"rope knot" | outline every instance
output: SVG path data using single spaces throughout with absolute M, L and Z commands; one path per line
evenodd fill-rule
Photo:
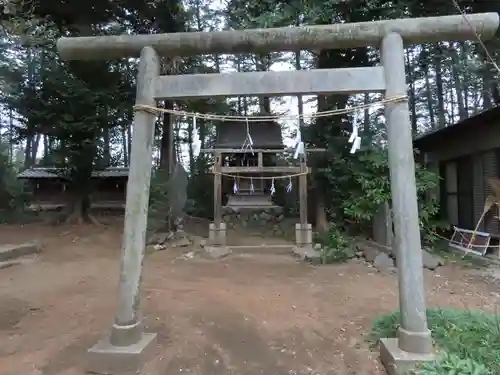
M 137 104 L 133 106 L 133 110 L 134 112 L 141 111 L 151 114 L 157 115 L 163 112 L 161 108 L 158 108 L 153 106 L 140 104 Z

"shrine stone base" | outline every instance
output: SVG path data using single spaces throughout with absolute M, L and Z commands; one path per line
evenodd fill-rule
M 157 347 L 157 335 L 152 333 L 144 333 L 138 343 L 127 346 L 116 346 L 111 343 L 109 338 L 105 338 L 88 350 L 86 359 L 87 361 L 86 370 L 91 373 L 107 375 L 134 375 L 140 372 L 146 361 L 152 357 Z
M 257 227 L 268 228 L 280 223 L 284 220 L 283 209 L 279 206 L 272 205 L 260 207 L 256 206 L 244 207 L 239 207 L 223 206 L 223 215 L 222 220 L 231 228 L 239 227 L 246 228 L 253 228 Z
M 210 223 L 209 226 L 209 235 L 208 244 L 212 246 L 225 246 L 226 244 L 226 235 L 227 231 L 226 228 L 227 228 L 226 223 L 222 222 L 218 224 L 216 223 Z
M 312 232 L 312 225 L 310 224 L 303 224 L 297 223 L 295 226 L 295 239 L 297 247 L 311 247 L 312 245 L 312 241 L 313 237 Z

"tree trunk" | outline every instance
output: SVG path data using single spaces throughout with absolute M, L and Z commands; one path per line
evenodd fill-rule
M 372 144 L 373 140 L 373 133 L 370 124 L 371 124 L 370 119 L 370 110 L 367 106 L 364 110 L 363 119 L 363 138 L 368 146 L 368 147 Z M 364 104 L 367 105 L 370 103 L 370 94 L 365 92 L 364 97 Z
M 492 76 L 488 66 L 486 63 L 482 70 L 482 81 L 483 85 L 482 90 L 482 95 L 483 109 L 488 109 L 492 107 L 492 102 L 490 92 L 490 85 L 492 80 Z
M 126 152 L 127 150 L 127 165 L 130 165 L 131 150 L 132 138 L 131 129 L 132 125 L 130 124 L 128 125 L 126 129 L 127 147 Z
M 446 126 L 446 115 L 444 101 L 444 90 L 442 76 L 442 65 L 441 60 L 443 57 L 441 46 L 438 42 L 435 48 L 435 59 L 434 59 L 436 74 L 436 87 L 438 106 L 438 127 L 441 128 Z
M 409 47 L 406 51 L 406 70 L 409 75 L 409 102 L 411 117 L 411 124 L 413 136 L 417 134 L 417 120 L 416 99 L 414 70 L 411 64 L 412 58 L 412 51 Z
M 164 113 L 162 119 L 162 123 L 160 149 L 160 168 L 166 168 L 170 171 L 172 170 L 173 162 L 172 157 L 174 154 L 173 145 L 174 141 L 172 137 L 173 133 L 171 115 L 168 113 Z M 166 109 L 173 109 L 173 102 L 169 100 L 166 100 L 164 105 Z
M 37 156 L 40 142 L 41 136 L 40 132 L 39 134 L 38 132 L 33 139 L 33 143 L 31 149 L 31 166 L 35 166 L 36 164 Z
M 110 130 L 106 127 L 107 128 L 103 128 L 103 166 L 107 168 L 108 167 L 110 166 L 111 162 L 110 140 L 110 136 L 109 134 Z
M 50 159 L 51 151 L 50 147 L 49 136 L 45 134 L 44 136 L 43 134 L 43 142 L 44 148 L 43 159 L 43 163 L 46 167 L 47 166 L 50 164 Z
M 429 117 L 430 125 L 433 130 L 436 128 L 436 122 L 434 112 L 434 105 L 432 97 L 432 91 L 430 82 L 428 65 L 424 64 L 425 89 L 425 90 L 427 106 Z
M 463 91 L 463 87 L 458 69 L 460 61 L 457 53 L 455 49 L 451 49 L 452 59 L 452 63 L 451 68 L 454 81 L 454 85 L 457 99 L 457 103 L 459 119 L 460 120 L 467 118 L 467 112 L 465 106 Z
M 24 155 L 24 169 L 27 169 L 32 167 L 32 152 L 33 140 L 34 136 L 32 135 L 27 135 L 26 141 L 26 145 Z
M 256 65 L 257 71 L 265 71 L 269 70 L 269 65 L 270 55 L 259 55 L 256 59 Z M 259 97 L 259 108 L 261 113 L 271 113 L 270 97 L 266 96 L 261 96 L 263 97 Z
M 449 93 L 450 99 L 449 101 L 451 109 L 451 112 L 447 112 L 448 114 L 448 124 L 454 124 L 455 122 L 455 117 L 454 110 L 456 103 L 455 104 L 455 99 L 454 90 L 451 88 L 450 87 Z
M 97 220 L 91 215 L 91 194 L 94 189 L 94 185 L 91 177 L 93 169 L 93 158 L 89 157 L 96 154 L 89 150 L 82 157 L 87 159 L 78 161 L 80 166 L 77 170 L 73 170 L 73 172 L 69 177 L 70 182 L 67 188 L 67 205 L 62 217 L 61 221 L 67 224 L 72 224 L 91 223 L 98 224 Z
M 11 107 L 9 110 L 9 161 L 11 164 L 14 160 L 14 144 L 13 139 L 14 133 L 13 114 Z
M 124 127 L 121 127 L 120 132 L 121 130 L 121 135 L 123 154 L 123 158 L 124 166 L 128 167 L 129 165 L 129 159 L 128 148 L 127 135 L 126 131 Z
M 465 110 L 466 118 L 469 117 L 470 104 L 469 101 L 469 96 L 473 89 L 471 86 L 470 72 L 466 70 L 462 75 L 463 78 L 462 83 L 462 87 L 464 99 L 464 106 Z M 468 65 L 469 52 L 467 46 L 465 42 L 460 42 L 461 51 L 460 56 L 461 66 L 467 67 Z
M 95 218 L 91 214 L 91 200 L 89 194 L 81 193 L 76 193 L 68 195 L 68 200 L 66 208 L 57 219 L 56 224 L 64 223 L 65 224 L 81 224 L 88 223 L 99 224 Z
M 190 121 L 188 124 L 187 135 L 188 147 L 189 167 L 190 172 L 193 172 L 195 167 L 195 159 L 194 155 L 193 142 L 194 130 L 193 123 Z

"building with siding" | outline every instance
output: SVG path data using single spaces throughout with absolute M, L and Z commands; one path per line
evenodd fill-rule
M 429 167 L 438 171 L 441 178 L 439 191 L 434 192 L 439 199 L 441 216 L 451 224 L 463 229 L 474 229 L 483 212 L 485 201 L 488 195 L 493 195 L 492 189 L 488 182 L 488 178 L 500 178 L 500 105 L 450 126 L 430 132 L 419 137 L 414 140 L 414 147 L 419 150 L 419 158 Z M 481 223 L 478 230 L 490 233 L 495 238 L 500 238 L 500 223 L 496 217 L 498 210 L 492 209 Z
M 57 209 L 66 205 L 72 192 L 68 191 L 69 182 L 65 174 L 63 169 L 56 168 L 36 167 L 27 169 L 18 174 L 16 178 L 26 181 L 32 196 L 32 204 L 43 209 Z M 128 168 L 124 167 L 110 167 L 103 170 L 94 171 L 92 175 L 92 191 L 91 195 L 92 207 L 97 208 L 123 208 L 125 204 L 126 188 L 128 177 Z

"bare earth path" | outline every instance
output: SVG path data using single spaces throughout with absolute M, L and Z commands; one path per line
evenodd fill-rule
M 397 285 L 395 275 L 383 275 L 358 262 L 337 266 L 311 267 L 286 256 L 234 256 L 224 260 L 180 259 L 178 253 L 167 250 L 147 256 L 143 285 L 143 308 L 147 329 L 159 333 L 158 356 L 145 367 L 144 374 L 153 375 L 189 374 L 210 375 L 306 375 L 383 374 L 375 352 L 370 352 L 364 340 L 373 317 L 397 308 Z M 36 262 L 0 270 L 0 375 L 83 375 L 83 360 L 86 349 L 102 337 L 109 328 L 113 317 L 119 264 L 118 259 L 121 227 L 69 227 L 57 228 L 45 226 L 4 227 L 0 228 L 0 242 L 16 243 L 33 239 L 43 240 L 44 250 Z M 487 282 L 460 269 L 449 266 L 425 274 L 429 305 L 477 308 L 493 311 L 500 298 L 498 287 L 493 281 Z

